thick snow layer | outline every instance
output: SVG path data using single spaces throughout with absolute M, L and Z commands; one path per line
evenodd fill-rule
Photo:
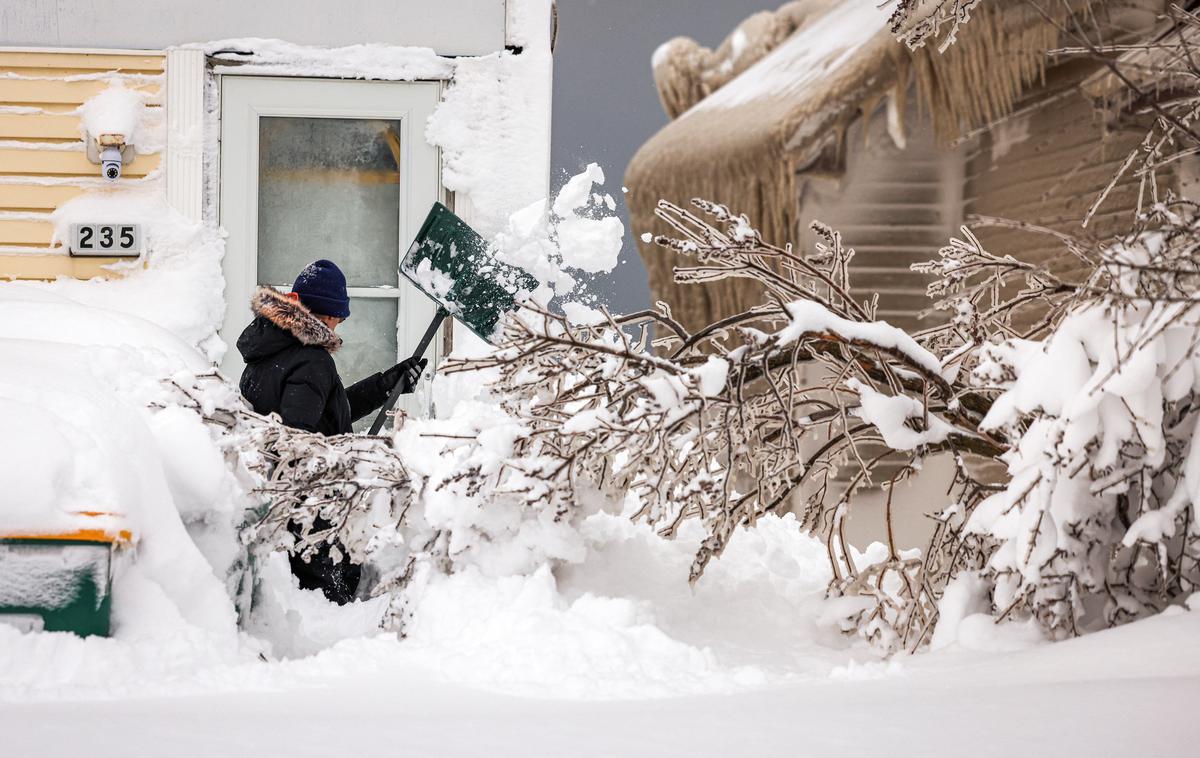
M 850 379 L 845 384 L 859 395 L 861 405 L 853 411 L 854 415 L 874 425 L 882 436 L 886 445 L 895 450 L 912 450 L 927 445 L 943 442 L 952 431 L 952 427 L 927 410 L 920 400 L 906 395 L 889 396 L 875 390 L 856 379 Z M 906 424 L 910 419 L 925 423 L 925 430 L 918 433 Z
M 605 320 L 604 314 L 600 311 L 592 308 L 582 303 L 574 301 L 569 301 L 562 304 L 563 313 L 572 324 L 580 326 L 584 326 L 593 325 L 601 323 Z
M 80 128 L 84 139 L 96 140 L 103 134 L 123 135 L 125 144 L 132 145 L 138 154 L 157 153 L 163 151 L 166 143 L 164 108 L 145 108 L 149 97 L 147 93 L 129 86 L 143 83 L 148 77 L 113 72 L 102 75 L 108 86 L 83 103 L 77 110 L 80 120 Z M 84 149 L 84 145 L 80 143 L 67 143 L 55 149 Z M 163 77 L 152 77 L 160 82 Z
M 333 48 L 299 45 L 276 39 L 258 38 L 236 38 L 182 46 L 202 49 L 205 53 L 229 64 L 228 68 L 235 70 L 240 74 L 251 73 L 266 75 L 396 80 L 439 79 L 449 78 L 454 70 L 454 59 L 438 56 L 432 49 L 420 47 L 402 47 L 379 44 L 362 44 Z M 222 66 L 217 63 L 218 73 Z
M 442 149 L 442 182 L 446 188 L 468 198 L 472 212 L 469 219 L 478 232 L 489 238 L 503 230 L 510 214 L 546 197 L 549 167 L 551 66 L 550 52 L 540 46 L 527 48 L 519 55 L 506 51 L 487 56 L 456 60 L 453 82 L 427 124 L 426 140 Z
M 941 374 L 941 363 L 935 356 L 916 342 L 912 337 L 902 330 L 882 321 L 864 323 L 852 321 L 837 316 L 818 303 L 806 300 L 800 300 L 785 305 L 791 320 L 789 324 L 777 333 L 779 345 L 786 345 L 808 334 L 832 333 L 848 340 L 861 341 L 884 348 L 895 350 L 903 354 L 915 364 L 931 374 Z
M 191 345 L 162 327 L 128 314 L 82 303 L 57 294 L 47 285 L 13 284 L 0 287 L 0 339 L 33 342 L 37 341 L 70 345 L 120 347 L 136 353 L 144 351 L 157 354 L 177 368 L 200 370 L 207 368 L 208 364 Z
M 188 345 L 198 347 L 209 361 L 218 362 L 227 348 L 217 335 L 224 313 L 224 281 L 220 267 L 225 247 L 218 231 L 189 221 L 166 204 L 160 182 L 155 181 L 134 187 L 106 188 L 89 191 L 63 204 L 53 215 L 56 241 L 67 240 L 70 224 L 115 217 L 143 225 L 146 249 L 141 257 L 112 265 L 118 275 L 108 280 L 85 281 L 64 277 L 49 283 L 30 282 L 19 286 L 26 290 L 33 288 L 63 295 L 82 305 L 125 314 L 156 324 Z M 118 340 L 122 330 L 114 329 L 106 341 Z M 141 338 L 135 329 L 130 339 L 132 343 Z M 16 285 L 0 284 L 0 290 Z
M 140 141 L 142 120 L 145 108 L 146 92 L 127 88 L 117 80 L 108 87 L 82 104 L 79 113 L 84 133 L 94 139 L 106 134 L 123 135 L 127 144 L 137 145 Z
M 384 637 L 345 643 L 307 660 L 276 664 L 232 659 L 200 675 L 180 676 L 204 638 L 180 639 L 173 658 L 133 658 L 122 646 L 58 635 L 22 636 L 0 627 L 0 683 L 6 697 L 33 666 L 52 661 L 42 677 L 87 671 L 94 684 L 109 684 L 102 697 L 81 707 L 78 693 L 61 680 L 54 697 L 7 703 L 0 711 L 6 756 L 52 758 L 71 755 L 118 756 L 153 754 L 169 742 L 172 755 L 186 758 L 226 754 L 273 756 L 497 755 L 812 756 L 911 756 L 957 758 L 967 752 L 989 757 L 1033 753 L 1075 758 L 1103 755 L 1182 757 L 1194 754 L 1194 729 L 1188 715 L 1200 684 L 1199 613 L 1182 611 L 1066 642 L 1009 653 L 969 653 L 954 649 L 893 664 L 859 663 L 773 686 L 712 695 L 601 702 L 554 698 L 549 692 L 526 698 L 491 693 L 440 679 L 394 654 L 403 647 Z M 158 684 L 133 691 L 119 684 L 122 672 L 139 666 L 155 672 Z M 10 656 L 15 646 L 33 659 Z

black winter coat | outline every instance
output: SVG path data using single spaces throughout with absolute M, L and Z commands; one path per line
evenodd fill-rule
M 391 391 L 380 372 L 344 389 L 331 353 L 341 346 L 341 339 L 301 304 L 265 286 L 257 291 L 250 304 L 255 318 L 239 337 L 237 347 L 246 363 L 240 382 L 241 393 L 257 412 L 263 414 L 278 413 L 284 424 L 294 428 L 330 435 L 351 433 L 353 422 L 379 408 Z

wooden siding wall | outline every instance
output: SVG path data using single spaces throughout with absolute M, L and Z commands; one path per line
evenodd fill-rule
M 1130 173 L 1115 187 L 1085 230 L 1081 224 L 1092 204 L 1145 134 L 1145 127 L 1123 119 L 1117 127 L 1113 115 L 1100 111 L 1074 87 L 1091 69 L 1091 64 L 1066 64 L 1049 71 L 1046 86 L 1026 96 L 1026 107 L 1046 103 L 985 134 L 969 157 L 964 190 L 964 206 L 967 213 L 1016 220 L 1046 227 L 1068 234 L 1106 239 L 1129 229 L 1137 208 L 1139 180 Z M 995 254 L 1010 254 L 1022 260 L 1046 265 L 1054 272 L 1066 275 L 1079 273 L 1079 261 L 1049 235 L 1018 230 L 978 229 L 979 239 Z
M 87 100 L 107 87 L 112 79 L 121 79 L 126 87 L 149 92 L 148 108 L 163 107 L 165 55 L 157 53 L 30 51 L 0 49 L 0 279 L 48 279 L 63 275 L 84 278 L 104 274 L 100 267 L 114 259 L 69 257 L 61 245 L 52 246 L 53 228 L 49 215 L 63 203 L 86 190 L 114 186 L 99 177 L 99 167 L 87 160 L 77 109 Z M 160 168 L 160 154 L 140 154 L 126 167 L 115 187 L 139 182 Z

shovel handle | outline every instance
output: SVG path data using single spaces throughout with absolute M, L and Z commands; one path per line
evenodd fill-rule
M 375 419 L 368 434 L 373 436 L 378 434 L 384 425 L 388 413 L 395 405 L 401 393 L 405 377 L 401 376 L 390 392 L 388 397 Z M 421 358 L 449 313 L 445 308 L 439 307 L 413 355 L 414 358 Z

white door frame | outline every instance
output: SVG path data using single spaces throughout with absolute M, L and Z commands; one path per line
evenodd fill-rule
M 259 118 L 266 116 L 282 116 L 400 120 L 401 159 L 398 258 L 404 254 L 433 202 L 442 199 L 439 152 L 424 139 L 425 124 L 440 100 L 442 82 L 395 82 L 238 75 L 221 78 L 220 224 L 228 233 L 222 266 L 225 283 L 226 306 L 221 335 L 229 348 L 222 363 L 224 374 L 235 381 L 244 365 L 233 343 L 250 319 L 249 296 L 257 285 Z M 432 302 L 401 277 L 399 287 L 411 289 L 412 297 L 402 298 L 397 344 L 400 352 L 418 343 L 436 309 Z M 427 355 L 435 365 L 441 356 L 442 340 L 435 340 Z M 352 287 L 351 296 L 378 296 L 377 292 Z M 313 257 L 325 257 L 315 250 Z

